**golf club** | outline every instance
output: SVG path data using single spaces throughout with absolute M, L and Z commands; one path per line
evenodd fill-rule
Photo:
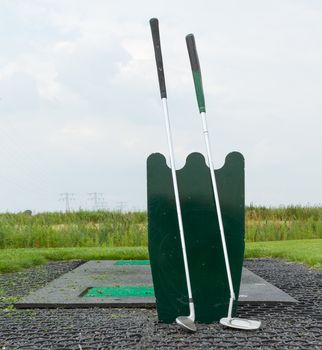
M 230 297 L 228 311 L 228 316 L 220 320 L 221 324 L 228 327 L 249 330 L 254 330 L 259 328 L 262 322 L 258 321 L 238 318 L 232 318 L 232 313 L 233 303 L 236 298 L 234 292 L 230 266 L 227 250 L 226 242 L 220 206 L 218 191 L 215 176 L 210 145 L 209 136 L 206 119 L 206 114 L 205 101 L 203 89 L 201 73 L 198 55 L 193 33 L 186 36 L 186 42 L 189 55 L 195 88 L 199 111 L 202 117 L 203 133 L 204 134 L 207 152 L 208 163 L 210 172 L 213 191 L 218 218 L 221 239 L 224 256 L 226 271 L 230 293 Z
M 152 18 L 150 22 L 154 48 L 159 84 L 166 126 L 168 144 L 170 157 L 170 161 L 174 191 L 178 222 L 181 242 L 186 280 L 189 302 L 189 309 L 190 313 L 189 316 L 180 316 L 176 318 L 176 322 L 183 328 L 192 332 L 196 331 L 195 320 L 195 313 L 191 287 L 189 271 L 186 250 L 185 240 L 183 226 L 177 181 L 175 164 L 172 141 L 170 125 L 167 102 L 167 97 L 164 73 L 160 39 L 158 19 Z

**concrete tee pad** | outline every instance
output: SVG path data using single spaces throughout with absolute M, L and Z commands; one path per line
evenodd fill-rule
M 94 287 L 153 286 L 150 266 L 147 261 L 123 262 L 99 260 L 97 261 L 90 261 L 65 274 L 49 283 L 44 287 L 30 294 L 15 304 L 15 308 L 73 308 L 96 307 L 155 307 L 155 300 L 154 296 L 143 296 L 117 297 L 113 296 L 103 297 L 83 297 L 90 288 Z M 281 290 L 245 268 L 243 268 L 241 285 L 239 299 L 239 304 L 251 303 L 292 303 L 297 302 L 296 300 Z

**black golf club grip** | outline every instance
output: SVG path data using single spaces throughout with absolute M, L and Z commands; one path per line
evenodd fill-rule
M 186 42 L 189 56 L 192 70 L 195 71 L 199 71 L 200 73 L 200 66 L 199 59 L 196 46 L 195 39 L 193 34 L 188 34 L 186 37 Z
M 186 36 L 186 42 L 189 56 L 191 65 L 195 88 L 198 104 L 200 113 L 206 111 L 205 106 L 205 101 L 203 89 L 203 88 L 200 65 L 196 46 L 195 39 L 193 34 L 190 34 Z
M 150 25 L 151 29 L 154 48 L 158 76 L 161 98 L 166 98 L 167 96 L 166 89 L 164 72 L 162 56 L 160 39 L 159 28 L 159 23 L 157 18 L 154 18 L 150 19 Z

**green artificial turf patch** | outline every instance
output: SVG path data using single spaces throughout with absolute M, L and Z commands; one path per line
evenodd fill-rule
M 83 297 L 100 297 L 98 298 L 105 297 L 149 297 L 154 296 L 154 290 L 152 286 L 142 285 L 144 286 L 125 286 L 103 287 L 97 287 L 89 288 Z
M 148 260 L 119 260 L 114 263 L 114 265 L 150 265 L 150 261 Z

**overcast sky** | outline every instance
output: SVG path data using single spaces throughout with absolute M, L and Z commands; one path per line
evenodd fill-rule
M 93 207 L 87 193 L 103 193 L 106 207 L 115 208 L 122 202 L 127 209 L 146 209 L 146 158 L 150 153 L 159 152 L 168 155 L 162 108 L 159 94 L 149 22 L 150 17 L 159 17 L 163 53 L 177 167 L 182 167 L 188 154 L 194 151 L 205 153 L 204 144 L 185 42 L 185 34 L 195 33 L 203 76 L 210 133 L 216 168 L 221 167 L 229 151 L 239 150 L 246 159 L 246 203 L 274 206 L 296 204 L 322 204 L 322 4 L 320 0 L 226 0 L 184 1 L 40 0 L 2 0 L 0 4 L 1 42 L 0 67 L 0 211 L 16 211 L 30 209 L 35 211 L 64 210 L 64 202 L 58 200 L 61 192 L 75 193 L 72 209 Z

